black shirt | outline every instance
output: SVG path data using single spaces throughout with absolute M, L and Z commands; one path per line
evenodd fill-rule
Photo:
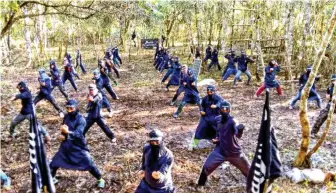
M 330 96 L 329 102 L 330 104 L 333 96 L 333 94 L 334 84 L 331 84 L 327 89 L 327 94 L 331 95 Z

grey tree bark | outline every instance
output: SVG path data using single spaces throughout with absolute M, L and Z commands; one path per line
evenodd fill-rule
M 29 67 L 32 63 L 32 54 L 31 45 L 30 36 L 30 32 L 28 28 L 28 20 L 30 19 L 26 18 L 24 20 L 24 36 L 26 43 L 26 49 L 27 57 L 28 63 L 27 61 L 26 67 Z M 23 15 L 27 15 L 27 9 L 25 6 L 22 10 Z
M 285 44 L 286 52 L 285 63 L 286 61 L 285 67 L 286 65 L 285 72 L 285 79 L 288 80 L 292 80 L 292 71 L 291 64 L 293 52 L 293 29 L 294 5 L 291 3 L 289 3 L 289 7 L 288 14 L 285 25 Z M 291 86 L 291 92 L 293 93 L 295 92 L 294 88 L 294 84 L 292 81 Z

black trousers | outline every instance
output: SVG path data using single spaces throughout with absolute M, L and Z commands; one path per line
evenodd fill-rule
M 91 169 L 89 170 L 90 174 L 91 174 L 98 180 L 100 180 L 102 175 L 101 174 L 99 170 L 95 164 L 93 163 L 92 162 Z M 56 173 L 59 168 L 60 167 L 51 167 L 50 165 L 51 173 L 52 177 L 55 177 L 56 175 Z
M 43 94 L 40 92 L 34 99 L 33 104 L 34 102 L 34 106 L 35 105 L 40 101 L 44 99 L 50 102 L 58 112 L 62 112 L 61 108 L 59 107 L 54 98 L 51 94 L 47 95 Z
M 68 100 L 68 96 L 66 92 L 65 93 L 65 89 L 63 85 L 56 85 L 58 86 L 53 86 L 51 93 L 56 87 L 57 87 L 65 98 Z
M 78 88 L 77 87 L 76 83 L 75 83 L 72 75 L 63 75 L 62 81 L 64 86 L 66 84 L 64 83 L 68 80 L 69 80 L 73 88 L 77 91 Z
M 104 84 L 104 87 L 106 90 L 111 96 L 115 101 L 118 97 L 117 96 L 117 95 L 113 89 L 111 85 L 112 84 Z
M 115 137 L 112 131 L 109 129 L 104 120 L 102 117 L 96 118 L 88 118 L 87 116 L 86 121 L 86 128 L 85 126 L 83 134 L 85 137 L 85 135 L 91 126 L 95 123 L 99 124 L 98 125 L 103 131 L 106 135 L 108 137 L 111 139 L 114 139 Z

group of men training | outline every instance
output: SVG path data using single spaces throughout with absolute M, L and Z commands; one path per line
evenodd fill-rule
M 115 101 L 119 99 L 110 82 L 118 84 L 114 76 L 114 72 L 119 79 L 120 74 L 118 69 L 122 63 L 117 48 L 108 48 L 102 60 L 98 60 L 98 68 L 93 71 L 93 84 L 88 84 L 87 105 L 87 117 L 81 114 L 76 99 L 70 99 L 63 85 L 68 79 L 77 93 L 78 89 L 73 77 L 79 77 L 72 62 L 70 54 L 66 53 L 63 62 L 64 70 L 62 78 L 55 61 L 50 60 L 50 74 L 46 73 L 45 69 L 40 69 L 38 79 L 40 90 L 37 96 L 33 98 L 26 82 L 21 81 L 17 86 L 20 93 L 12 97 L 11 100 L 21 99 L 22 107 L 20 113 L 12 121 L 10 127 L 10 137 L 15 139 L 15 126 L 26 119 L 31 120 L 35 110 L 35 104 L 44 99 L 51 103 L 63 119 L 58 138 L 61 143 L 59 150 L 54 156 L 50 164 L 51 171 L 54 183 L 58 182 L 56 171 L 60 168 L 75 170 L 88 171 L 97 179 L 97 187 L 105 188 L 105 182 L 100 171 L 90 155 L 85 136 L 92 125 L 96 122 L 110 140 L 112 144 L 116 145 L 116 137 L 107 125 L 102 114 L 102 109 L 107 108 L 109 118 L 112 116 L 112 108 L 108 98 L 103 89 L 107 91 Z M 157 46 L 154 57 L 154 66 L 162 75 L 165 69 L 166 71 L 160 83 L 168 82 L 165 87 L 167 91 L 172 86 L 179 86 L 169 105 L 173 106 L 177 103 L 177 99 L 180 94 L 184 95 L 173 116 L 174 118 L 178 118 L 186 104 L 197 104 L 200 112 L 200 119 L 194 135 L 189 146 L 189 151 L 197 148 L 200 140 L 205 139 L 215 144 L 214 150 L 210 153 L 202 167 L 198 181 L 198 186 L 205 186 L 208 176 L 226 160 L 236 167 L 247 177 L 250 167 L 250 163 L 239 145 L 239 141 L 246 127 L 231 116 L 232 107 L 230 103 L 217 94 L 217 88 L 213 85 L 207 85 L 207 94 L 202 99 L 197 87 L 197 79 L 192 68 L 181 64 L 178 57 L 170 54 L 168 49 Z M 173 153 L 165 146 L 163 133 L 159 129 L 154 129 L 149 133 L 147 143 L 144 147 L 139 174 L 141 181 L 135 192 L 140 193 L 170 193 L 175 192 L 172 177 L 172 168 L 174 161 Z M 240 77 L 244 72 L 248 77 L 247 83 L 250 84 L 251 76 L 247 64 L 255 62 L 242 51 L 237 57 L 234 50 L 224 55 L 228 62 L 223 73 L 222 80 L 226 80 L 231 75 L 235 75 L 233 86 Z M 264 82 L 255 93 L 258 97 L 266 88 L 276 88 L 278 94 L 283 95 L 279 82 L 275 78 L 280 69 L 279 63 L 272 59 L 265 68 Z M 336 73 L 331 78 L 331 83 L 327 91 L 327 97 L 328 103 L 326 108 L 322 110 L 314 126 L 312 133 L 316 133 L 327 118 L 327 114 L 332 102 L 332 95 L 336 79 Z M 221 69 L 218 60 L 218 50 L 209 46 L 206 51 L 204 62 L 211 58 L 208 70 L 214 65 Z M 291 103 L 290 108 L 294 106 L 296 101 L 301 98 L 301 92 L 308 79 L 312 66 L 308 66 L 306 71 L 300 78 L 300 90 Z M 66 114 L 55 100 L 51 93 L 57 86 L 66 100 Z M 313 86 L 310 92 L 310 100 L 316 100 L 321 108 L 321 99 Z M 79 51 L 77 50 L 76 64 L 86 73 Z M 46 142 L 51 141 L 44 127 L 39 124 L 40 133 L 45 137 Z M 196 49 L 195 59 L 201 57 L 200 50 Z
M 225 100 L 216 93 L 216 87 L 213 85 L 207 85 L 207 95 L 201 98 L 197 88 L 197 80 L 192 69 L 185 65 L 180 64 L 178 57 L 170 54 L 168 49 L 161 47 L 157 45 L 154 57 L 154 66 L 162 75 L 165 68 L 166 72 L 161 81 L 162 85 L 167 80 L 166 90 L 173 85 L 178 87 L 174 96 L 170 103 L 171 107 L 175 104 L 179 95 L 184 92 L 184 95 L 173 116 L 175 119 L 179 116 L 185 104 L 189 103 L 198 105 L 201 116 L 194 135 L 189 146 L 189 150 L 197 149 L 200 139 L 211 140 L 216 146 L 206 160 L 202 168 L 198 183 L 199 187 L 205 185 L 208 176 L 219 166 L 226 160 L 236 167 L 247 177 L 250 166 L 250 164 L 238 142 L 242 135 L 245 128 L 244 124 L 239 124 L 230 114 L 232 108 L 229 102 Z M 234 75 L 233 87 L 235 87 L 242 73 L 246 74 L 248 78 L 247 85 L 251 83 L 251 74 L 248 69 L 248 63 L 254 63 L 255 61 L 246 55 L 243 50 L 237 57 L 235 51 L 231 50 L 224 56 L 228 62 L 222 74 L 222 80 L 225 81 L 230 75 Z M 256 91 L 255 96 L 258 98 L 265 89 L 276 88 L 277 92 L 280 97 L 283 93 L 279 82 L 276 78 L 277 73 L 280 72 L 280 66 L 277 61 L 272 59 L 265 68 L 265 73 L 264 82 Z M 328 101 L 326 108 L 322 110 L 313 127 L 312 134 L 316 134 L 327 118 L 328 112 L 332 103 L 332 95 L 334 87 L 336 84 L 336 74 L 331 75 L 331 83 L 328 87 L 326 97 Z M 218 50 L 209 46 L 206 51 L 203 61 L 205 64 L 209 58 L 211 61 L 207 68 L 208 72 L 212 66 L 217 66 L 219 71 L 221 69 L 218 58 Z M 289 108 L 292 109 L 297 101 L 300 100 L 302 91 L 307 81 L 312 69 L 311 64 L 301 76 L 299 80 L 300 88 L 297 95 L 292 100 Z M 314 84 L 309 93 L 309 100 L 316 100 L 318 108 L 321 108 L 322 102 Z M 194 58 L 201 58 L 200 48 L 196 48 L 196 50 Z M 316 76 L 315 81 L 319 81 L 319 76 Z
M 58 151 L 54 156 L 50 164 L 51 172 L 54 183 L 57 183 L 56 172 L 58 168 L 62 168 L 76 170 L 89 171 L 97 180 L 97 186 L 101 188 L 105 187 L 105 182 L 102 177 L 102 175 L 92 158 L 89 152 L 85 137 L 89 129 L 96 122 L 110 140 L 112 144 L 116 144 L 116 138 L 114 134 L 110 129 L 103 118 L 102 109 L 107 107 L 108 116 L 112 118 L 112 108 L 108 98 L 103 89 L 107 91 L 115 101 L 119 98 L 113 89 L 110 80 L 117 86 L 117 81 L 113 78 L 112 71 L 116 72 L 118 79 L 120 76 L 118 69 L 122 63 L 117 47 L 113 48 L 108 48 L 106 52 L 103 60 L 98 60 L 98 68 L 94 70 L 92 80 L 94 83 L 88 85 L 86 116 L 83 116 L 79 111 L 78 102 L 74 99 L 69 98 L 64 85 L 68 79 L 77 93 L 78 87 L 74 80 L 74 76 L 80 79 L 74 68 L 79 66 L 84 74 L 87 72 L 82 62 L 82 58 L 78 49 L 76 52 L 76 66 L 73 64 L 70 53 L 65 53 L 63 63 L 64 72 L 62 76 L 54 60 L 50 60 L 50 70 L 48 74 L 44 69 L 39 69 L 38 84 L 39 82 L 39 91 L 37 95 L 34 99 L 27 83 L 21 80 L 17 86 L 19 93 L 12 97 L 11 101 L 20 99 L 22 105 L 20 113 L 13 118 L 10 125 L 10 139 L 15 139 L 15 127 L 24 120 L 32 121 L 33 116 L 36 116 L 35 107 L 40 100 L 46 100 L 50 102 L 59 113 L 60 117 L 63 119 L 58 138 L 61 143 Z M 66 100 L 66 114 L 57 103 L 52 93 L 55 87 L 58 87 Z M 44 138 L 46 143 L 50 143 L 50 138 L 47 131 L 38 123 L 39 132 Z M 10 183 L 10 178 L 8 176 L 5 182 Z M 10 184 L 5 187 L 10 190 Z

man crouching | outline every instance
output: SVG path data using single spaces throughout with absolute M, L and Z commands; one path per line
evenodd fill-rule
M 171 172 L 174 159 L 171 151 L 164 145 L 163 140 L 163 133 L 155 128 L 154 130 L 149 133 L 149 137 L 148 144 L 145 145 L 143 151 L 141 170 L 139 171 L 139 175 L 142 179 L 140 183 L 135 192 L 136 193 L 173 193 L 175 190 L 172 179 L 172 174 Z

